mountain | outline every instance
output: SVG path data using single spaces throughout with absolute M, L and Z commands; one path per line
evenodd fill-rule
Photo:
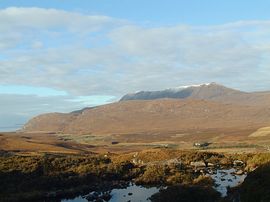
M 257 130 L 258 128 L 270 125 L 270 96 L 269 92 L 253 93 L 242 92 L 237 90 L 231 89 L 215 83 L 206 84 L 152 92 L 141 92 L 134 94 L 125 95 L 120 101 L 115 103 L 84 109 L 69 113 L 54 113 L 44 114 L 33 118 L 23 127 L 22 131 L 27 132 L 51 132 L 71 134 L 92 134 L 96 135 L 103 134 L 127 134 L 160 133 L 166 133 L 184 131 L 193 131 L 191 132 L 211 130 L 222 132 L 229 130 L 234 131 L 248 129 L 252 129 Z
M 41 115 L 34 118 L 27 123 L 24 127 L 24 131 L 29 132 L 57 132 L 71 134 L 130 134 L 160 132 L 166 133 L 172 131 L 197 131 L 213 129 L 219 131 L 230 129 L 235 130 L 251 128 L 257 129 L 264 126 L 270 124 L 270 108 L 260 108 L 252 106 L 244 106 L 228 104 L 224 104 L 210 101 L 196 100 L 159 99 L 161 100 L 131 101 L 119 102 L 101 106 L 94 108 L 85 110 L 80 113 L 75 113 L 62 114 L 56 113 Z
M 270 101 L 270 92 L 260 92 L 250 93 L 237 90 L 226 87 L 213 82 L 213 83 L 202 84 L 198 85 L 187 86 L 183 86 L 175 88 L 166 89 L 161 91 L 141 91 L 136 93 L 124 95 L 119 101 L 136 100 L 149 100 L 169 98 L 176 99 L 200 99 L 204 100 L 217 101 L 222 103 L 231 104 L 236 104 L 256 106 L 260 105 L 261 106 L 265 106 L 269 105 Z
M 132 94 L 128 94 L 123 96 L 120 100 L 120 101 L 133 100 L 149 100 L 165 98 L 177 98 L 181 99 L 188 98 L 192 98 L 207 99 L 215 97 L 228 95 L 240 93 L 243 94 L 245 93 L 235 90 L 219 85 L 215 83 L 208 83 L 206 84 L 195 85 L 187 86 L 182 86 L 174 88 L 171 88 L 160 91 L 142 91 Z

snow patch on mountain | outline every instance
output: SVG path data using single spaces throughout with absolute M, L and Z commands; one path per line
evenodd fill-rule
M 195 84 L 191 85 L 181 86 L 171 88 L 165 89 L 168 90 L 177 91 L 192 87 L 197 87 L 208 86 L 212 84 L 215 84 L 213 83 L 205 83 L 201 84 Z

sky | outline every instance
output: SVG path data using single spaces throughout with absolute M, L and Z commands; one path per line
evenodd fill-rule
M 144 90 L 159 90 L 178 86 L 214 82 L 245 91 L 263 91 L 270 90 L 270 1 L 266 0 L 247 1 L 243 0 L 228 0 L 224 1 L 210 0 L 110 0 L 48 0 L 44 1 L 36 0 L 0 0 L 0 130 L 12 130 L 19 127 L 32 117 L 42 113 L 57 112 L 68 112 L 86 107 L 105 104 L 117 101 L 123 94 Z

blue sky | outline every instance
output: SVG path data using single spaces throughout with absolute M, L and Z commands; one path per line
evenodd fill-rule
M 150 21 L 150 23 L 163 24 L 176 24 L 183 23 L 200 25 L 203 24 L 217 24 L 231 22 L 241 20 L 269 20 L 269 12 L 270 2 L 266 0 L 246 1 L 248 0 L 222 0 L 166 0 L 168 1 L 160 0 L 91 0 L 48 0 L 44 1 L 36 0 L 9 0 L 9 1 L 0 1 L 0 7 L 4 8 L 12 6 L 31 7 L 53 8 L 86 13 L 91 14 L 105 15 L 114 17 L 127 19 L 141 23 Z
M 61 112 L 67 112 L 85 107 L 104 104 L 116 101 L 124 94 L 141 90 L 158 90 L 176 86 L 214 82 L 245 91 L 261 91 L 270 90 L 270 15 L 269 11 L 270 1 L 266 0 L 249 1 L 239 0 L 235 1 L 229 0 L 224 1 L 210 0 L 174 0 L 168 1 L 146 0 L 71 0 L 67 1 L 53 0 L 32 0 L 18 1 L 0 1 L 0 126 L 5 128 L 24 123 L 30 118 L 38 114 L 56 111 Z

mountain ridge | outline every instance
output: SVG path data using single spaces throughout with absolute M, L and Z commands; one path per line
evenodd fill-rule
M 23 127 L 22 131 L 29 132 L 37 131 L 40 132 L 51 132 L 73 134 L 133 134 L 163 131 L 164 132 L 168 131 L 205 130 L 211 129 L 220 131 L 230 128 L 234 130 L 249 128 L 257 128 L 270 125 L 270 92 L 256 93 L 247 93 L 225 87 L 217 84 L 211 83 L 212 84 L 189 87 L 185 88 L 192 92 L 189 96 L 181 98 L 177 97 L 175 98 L 160 96 L 156 99 L 140 100 L 141 99 L 121 100 L 119 102 L 93 107 L 89 107 L 69 113 L 52 113 L 40 115 L 32 119 Z
M 236 104 L 256 106 L 268 106 L 270 102 L 270 91 L 258 92 L 246 92 L 226 87 L 222 85 L 212 82 L 213 83 L 200 84 L 198 85 L 182 86 L 174 88 L 169 88 L 164 90 L 156 91 L 141 91 L 134 93 L 130 93 L 125 95 L 119 100 L 120 102 L 130 100 L 149 100 L 169 98 L 174 99 L 200 99 L 204 100 L 215 101 L 228 104 Z
M 202 99 L 207 97 L 206 96 L 200 95 L 201 91 L 208 91 L 208 95 L 210 90 L 211 92 L 212 90 L 212 96 L 216 96 L 219 94 L 224 94 L 237 93 L 235 92 L 246 94 L 246 92 L 244 92 L 225 87 L 225 86 L 213 82 L 211 83 L 200 84 L 196 85 L 182 86 L 172 88 L 168 88 L 164 90 L 152 91 L 141 91 L 134 93 L 130 93 L 123 96 L 120 100 L 120 101 L 131 100 L 148 100 L 166 98 L 177 98 L 182 99 L 190 97 L 194 98 L 198 98 Z

